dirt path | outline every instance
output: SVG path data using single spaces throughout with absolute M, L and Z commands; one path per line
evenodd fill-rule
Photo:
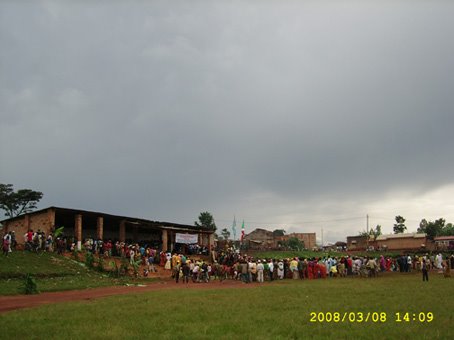
M 121 286 L 105 287 L 83 290 L 68 291 L 43 293 L 36 295 L 0 296 L 0 314 L 10 311 L 18 309 L 34 307 L 46 304 L 51 304 L 72 301 L 91 300 L 108 296 L 147 292 L 163 289 L 222 289 L 243 288 L 256 287 L 257 283 L 248 284 L 244 284 L 238 281 L 227 280 L 223 282 L 215 281 L 207 283 L 190 283 L 186 285 L 181 283 L 177 284 L 173 281 L 168 280 L 155 283 L 151 283 L 144 286 Z

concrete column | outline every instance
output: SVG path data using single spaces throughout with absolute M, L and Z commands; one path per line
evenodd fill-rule
M 138 242 L 138 226 L 133 226 L 133 238 L 134 242 Z
M 51 230 L 52 229 L 56 227 L 55 224 L 55 209 L 49 209 L 48 212 L 48 219 Z
M 103 217 L 101 216 L 100 215 L 97 219 L 97 238 L 103 240 Z
M 208 244 L 209 254 L 211 255 L 211 259 L 214 263 L 217 259 L 217 255 L 216 251 L 214 247 L 214 233 L 210 233 L 209 236 Z
M 168 237 L 170 240 L 170 251 L 173 252 L 174 250 L 175 241 L 174 243 L 173 241 L 175 238 L 175 232 L 173 231 L 169 231 L 168 233 Z
M 122 220 L 120 223 L 119 238 L 120 242 L 125 242 L 125 238 L 126 232 L 125 230 L 126 222 L 125 220 Z
M 210 233 L 212 234 L 209 234 L 209 245 L 208 245 L 210 252 L 213 248 L 214 250 L 214 233 Z
M 81 250 L 82 240 L 82 216 L 81 214 L 77 214 L 76 216 L 75 214 L 75 236 L 77 240 L 77 250 Z
M 166 252 L 168 249 L 167 244 L 168 246 L 168 234 L 167 230 L 163 229 L 162 232 L 162 251 Z

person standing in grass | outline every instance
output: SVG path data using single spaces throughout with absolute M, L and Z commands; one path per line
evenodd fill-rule
M 257 282 L 262 283 L 264 282 L 264 265 L 263 265 L 261 260 L 258 260 L 257 267 L 256 265 L 257 277 Z
M 384 272 L 386 269 L 386 263 L 383 255 L 381 255 L 380 258 L 379 262 L 380 264 L 380 268 L 381 272 Z
M 428 273 L 428 269 L 427 262 L 425 258 L 423 258 L 422 263 L 422 271 L 423 281 L 429 281 Z
M 148 263 L 149 271 L 152 272 L 157 272 L 157 271 L 154 265 L 154 258 L 151 253 L 148 258 Z
M 160 261 L 159 264 L 161 267 L 164 267 L 166 263 L 166 253 L 163 251 L 162 250 L 159 254 Z
M 270 281 L 273 281 L 274 277 L 274 264 L 272 259 L 270 259 L 268 263 L 268 265 Z
M 407 258 L 407 272 L 411 272 L 412 270 L 412 259 L 410 255 L 408 253 Z
M 443 270 L 443 260 L 442 255 L 440 252 L 436 257 L 436 266 L 440 274 Z
M 257 264 L 255 260 L 256 259 L 251 258 L 248 264 L 249 274 L 249 281 L 252 282 L 257 280 Z
M 135 251 L 133 247 L 131 247 L 129 251 L 130 263 L 132 266 L 134 262 L 135 252 Z
M 182 265 L 183 283 L 189 284 L 190 268 L 186 262 L 183 264 Z
M 282 260 L 279 260 L 278 265 L 277 272 L 279 280 L 282 280 L 284 277 L 284 264 Z
M 169 251 L 168 253 L 167 251 L 166 256 L 166 260 L 164 268 L 167 270 L 171 270 L 172 266 L 171 265 L 171 259 L 172 257 Z
M 332 266 L 331 266 L 329 274 L 330 277 L 337 277 L 338 273 L 337 271 L 337 267 L 338 266 L 334 265 Z
M 248 264 L 246 260 L 242 260 L 240 265 L 241 269 L 241 278 L 244 283 L 249 283 L 249 277 Z
M 174 272 L 174 276 L 176 283 L 179 283 L 180 273 L 180 261 L 177 261 L 174 267 L 172 268 Z
M 299 259 L 298 257 L 298 263 L 297 270 L 298 268 L 299 277 L 301 280 L 304 279 L 304 260 L 301 256 Z
M 198 262 L 194 262 L 194 266 L 192 270 L 192 280 L 195 284 L 195 282 L 199 282 L 199 275 L 200 267 Z
M 3 255 L 8 256 L 8 254 L 10 251 L 10 246 L 11 238 L 10 233 L 7 233 L 3 238 Z
M 298 262 L 295 257 L 290 261 L 289 266 L 289 268 L 292 274 L 292 278 L 294 279 L 298 279 Z

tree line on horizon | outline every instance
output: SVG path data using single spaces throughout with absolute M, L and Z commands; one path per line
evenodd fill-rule
M 444 218 L 440 218 L 434 221 L 427 221 L 426 219 L 422 219 L 416 232 L 426 234 L 428 239 L 432 240 L 436 237 L 443 236 L 454 236 L 454 225 L 451 223 L 446 223 L 446 220 Z M 403 233 L 407 230 L 405 223 L 406 219 L 399 215 L 394 218 L 396 222 L 393 227 L 394 234 L 398 234 Z M 378 236 L 382 235 L 381 229 L 381 225 L 377 225 L 375 228 L 371 228 L 370 232 L 364 231 L 360 232 L 358 236 L 367 236 L 371 237 L 375 241 Z

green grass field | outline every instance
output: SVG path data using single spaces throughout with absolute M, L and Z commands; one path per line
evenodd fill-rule
M 91 339 L 124 338 L 192 339 L 355 339 L 451 339 L 454 335 L 453 328 L 454 316 L 453 279 L 444 279 L 442 275 L 431 273 L 429 282 L 422 282 L 420 275 L 391 273 L 375 279 L 345 278 L 304 281 L 287 280 L 275 283 L 267 283 L 257 287 L 201 290 L 183 288 L 111 297 L 90 301 L 55 304 L 27 310 L 19 310 L 0 315 L 0 324 L 9 326 L 2 328 L 2 338 L 19 337 L 30 339 L 37 338 Z M 358 313 L 363 312 L 364 322 L 349 322 L 354 318 L 348 314 L 344 322 L 310 322 L 312 312 L 339 312 L 342 319 L 343 314 L 353 312 L 356 320 L 361 319 Z M 422 313 L 432 312 L 434 317 L 432 322 L 413 321 L 413 313 Z M 395 322 L 398 311 L 402 317 L 407 311 L 411 314 L 410 321 Z M 386 313 L 386 320 L 374 322 L 372 313 Z M 372 314 L 366 323 L 367 312 Z
M 51 338 L 56 339 L 102 339 L 124 337 L 129 338 L 188 339 L 361 339 L 449 339 L 453 337 L 454 311 L 454 279 L 446 279 L 440 274 L 432 272 L 428 283 L 422 281 L 419 273 L 387 273 L 375 279 L 345 278 L 303 281 L 286 280 L 252 287 L 221 289 L 217 288 L 197 289 L 165 289 L 145 293 L 116 296 L 94 300 L 47 305 L 0 314 L 0 325 L 9 325 L 1 328 L 0 338 L 18 337 L 29 339 Z M 0 295 L 16 294 L 26 272 L 34 274 L 40 291 L 52 291 L 116 285 L 135 281 L 128 278 L 117 280 L 87 268 L 74 260 L 46 253 L 40 255 L 16 252 L 9 258 L 0 257 Z M 429 311 L 434 316 L 431 322 L 419 322 L 419 317 L 428 319 Z M 331 322 L 320 322 L 322 315 Z M 400 313 L 401 322 L 396 321 L 396 313 Z M 405 321 L 407 311 L 410 317 Z

